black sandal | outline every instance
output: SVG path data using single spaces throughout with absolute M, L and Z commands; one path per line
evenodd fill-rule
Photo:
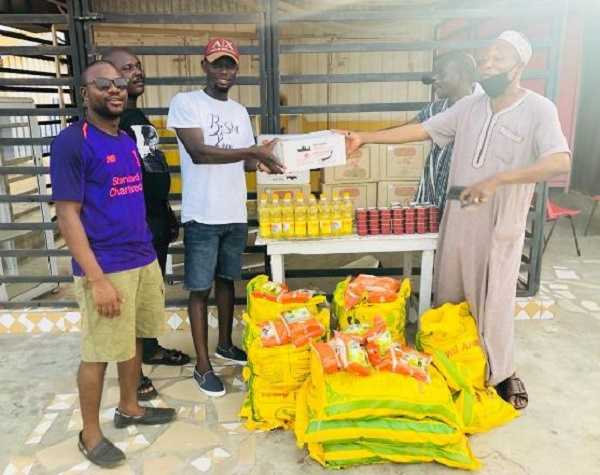
M 171 408 L 151 407 L 144 407 L 144 413 L 140 416 L 131 416 L 121 412 L 118 408 L 115 410 L 114 421 L 115 428 L 124 428 L 130 425 L 140 424 L 145 425 L 159 425 L 168 423 L 176 418 L 176 414 L 175 409 Z
M 91 462 L 103 468 L 113 468 L 125 463 L 126 457 L 124 453 L 107 439 L 103 438 L 92 450 L 88 450 L 82 440 L 82 432 L 79 433 L 78 447 L 79 451 Z
M 138 387 L 137 392 L 138 390 L 138 401 L 148 401 L 158 396 L 158 393 L 154 387 L 151 379 L 146 376 L 141 376 L 139 380 Z
M 159 358 L 153 358 L 152 356 L 143 358 L 143 363 L 149 365 L 182 366 L 188 364 L 191 360 L 190 356 L 178 350 L 172 349 L 166 349 L 159 346 L 157 351 L 162 350 L 163 352 L 163 356 Z
M 525 409 L 528 404 L 528 394 L 521 379 L 515 376 L 511 376 L 497 385 L 496 388 L 499 395 L 507 402 L 513 405 L 514 409 L 520 410 Z M 524 404 L 517 405 L 515 400 L 518 398 L 525 400 Z M 512 397 L 513 402 L 510 401 Z

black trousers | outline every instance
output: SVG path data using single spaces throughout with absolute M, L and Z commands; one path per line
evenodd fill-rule
M 166 271 L 166 263 L 170 238 L 170 230 L 167 216 L 162 217 L 148 217 L 147 219 L 149 227 L 153 236 L 153 245 L 162 274 L 164 278 Z M 154 338 L 144 338 L 143 341 L 142 351 L 143 359 L 147 359 L 152 358 L 159 348 L 158 339 Z

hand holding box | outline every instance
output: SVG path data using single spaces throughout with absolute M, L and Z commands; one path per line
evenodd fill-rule
M 284 138 L 275 145 L 274 154 L 285 166 L 287 171 L 293 172 L 316 169 L 344 164 L 346 163 L 346 153 L 344 137 L 338 134 L 327 131 L 323 131 L 303 135 L 292 138 Z

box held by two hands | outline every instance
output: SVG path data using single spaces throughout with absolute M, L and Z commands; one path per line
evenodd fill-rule
M 287 172 L 298 172 L 345 164 L 346 158 L 345 137 L 339 134 L 327 131 L 323 131 L 300 135 L 260 136 L 258 139 L 260 145 L 268 137 L 281 138 L 281 141 L 276 144 L 274 150 L 274 155 L 284 164 Z

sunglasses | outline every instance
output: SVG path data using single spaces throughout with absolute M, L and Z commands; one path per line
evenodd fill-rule
M 94 83 L 98 89 L 105 91 L 109 89 L 112 83 L 117 89 L 126 89 L 129 81 L 125 78 L 116 78 L 112 79 L 99 77 L 101 78 L 96 78 L 86 83 L 88 85 Z

